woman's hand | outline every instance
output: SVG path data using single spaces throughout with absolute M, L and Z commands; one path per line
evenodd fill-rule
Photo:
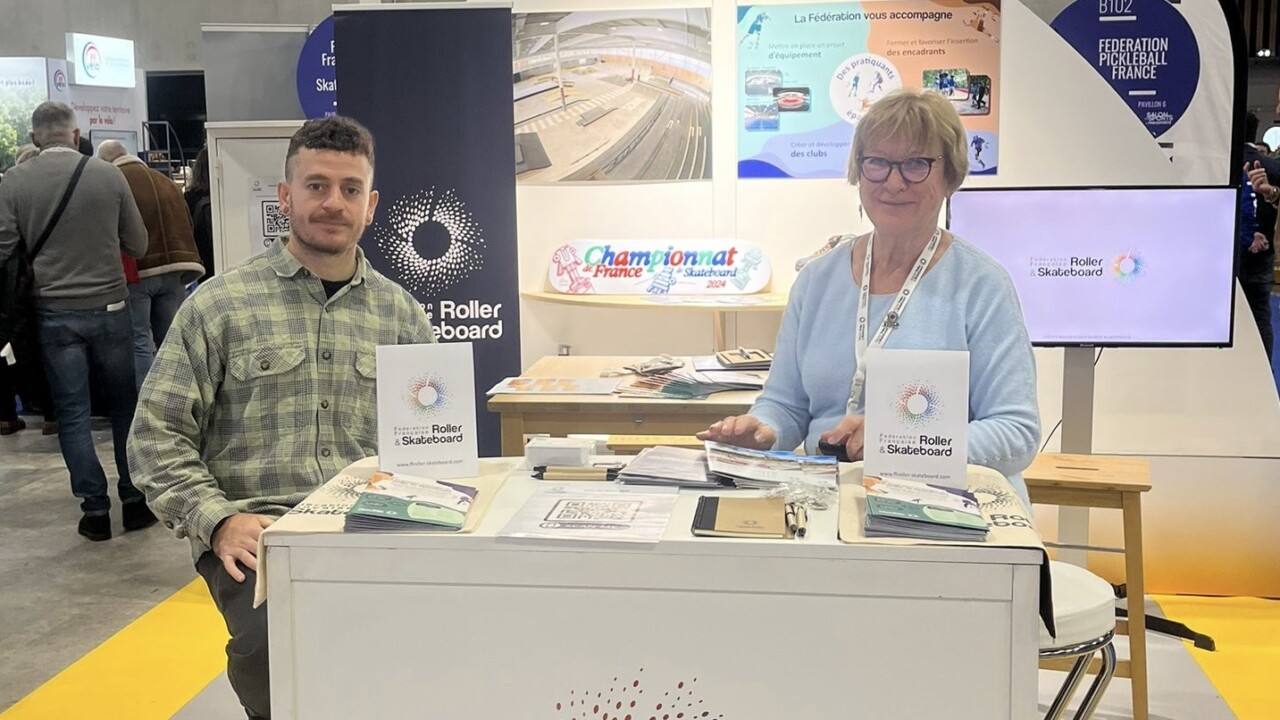
M 696 434 L 696 438 L 757 450 L 767 450 L 772 448 L 777 438 L 776 432 L 770 427 L 751 415 L 731 416 L 713 424 L 706 430 Z
M 865 418 L 861 415 L 845 415 L 834 428 L 823 433 L 820 437 L 820 441 L 834 445 L 844 445 L 848 456 L 851 461 L 857 461 L 863 459 Z

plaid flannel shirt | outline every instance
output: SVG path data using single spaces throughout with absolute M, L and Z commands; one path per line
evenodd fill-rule
M 129 465 L 134 481 L 165 525 L 190 541 L 196 558 L 210 548 L 214 530 L 223 519 L 240 512 L 282 515 L 348 464 L 376 453 L 376 346 L 434 342 L 434 334 L 423 309 L 407 291 L 372 269 L 362 252 L 357 258 L 357 271 L 350 283 L 327 300 L 321 280 L 305 269 L 282 244 L 207 283 L 182 304 L 142 388 L 128 444 Z

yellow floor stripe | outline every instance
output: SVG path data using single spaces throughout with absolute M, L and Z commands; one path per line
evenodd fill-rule
M 54 720 L 84 718 L 103 720 L 168 720 L 225 669 L 226 629 L 202 579 L 196 579 L 1 714 L 0 720 Z
M 1276 678 L 1280 676 L 1280 601 L 1251 598 L 1218 598 L 1162 595 L 1154 597 L 1166 616 L 1181 622 L 1196 631 L 1214 638 L 1217 651 L 1212 652 L 1191 648 L 1191 654 L 1239 720 L 1273 720 L 1277 717 Z
M 47 720 L 92 717 L 102 720 L 168 720 L 225 669 L 226 628 L 202 580 L 196 579 L 0 715 L 0 720 Z M 1154 595 L 1164 614 L 1216 639 L 1217 653 L 1190 648 L 1193 657 L 1240 720 L 1269 720 L 1276 717 L 1273 679 L 1280 676 L 1280 601 L 1245 598 L 1219 598 Z

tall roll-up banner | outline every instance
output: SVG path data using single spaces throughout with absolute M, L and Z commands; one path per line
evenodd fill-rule
M 374 267 L 409 290 L 427 310 L 441 342 L 473 341 L 480 456 L 500 454 L 499 417 L 486 412 L 484 391 L 504 378 L 521 373 L 513 128 L 511 11 L 509 2 L 423 5 L 360 5 L 334 8 L 339 112 L 368 126 L 376 142 L 375 187 L 381 195 L 374 222 L 360 242 Z

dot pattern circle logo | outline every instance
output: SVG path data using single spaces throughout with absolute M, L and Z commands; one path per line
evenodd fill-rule
M 416 415 L 423 418 L 428 418 L 437 414 L 447 406 L 449 397 L 448 388 L 439 377 L 433 374 L 419 376 L 411 382 L 406 389 L 405 399 L 409 406 Z
M 901 386 L 893 401 L 893 409 L 904 424 L 915 426 L 921 426 L 935 419 L 942 409 L 942 402 L 937 389 L 927 383 L 921 382 L 912 382 Z
M 981 509 L 989 511 L 1001 510 L 1021 509 L 1021 501 L 1015 494 L 997 486 L 982 486 L 971 490 Z
M 1127 251 L 1115 257 L 1112 264 L 1112 273 L 1119 280 L 1126 283 L 1142 277 L 1146 271 L 1146 263 L 1143 257 L 1134 251 Z
M 390 208 L 385 220 L 375 227 L 374 234 L 376 244 L 398 274 L 400 283 L 412 293 L 439 294 L 483 267 L 485 241 L 482 228 L 452 189 L 441 191 L 433 187 L 399 198 Z M 436 258 L 425 258 L 414 246 L 414 236 L 421 227 L 431 223 L 439 224 L 448 237 L 448 245 Z
M 725 716 L 704 699 L 699 691 L 697 677 L 676 681 L 673 686 L 646 678 L 644 668 L 640 668 L 638 672 L 629 678 L 621 675 L 613 677 L 613 681 L 579 689 L 572 689 L 555 704 L 557 720 L 723 720 Z

